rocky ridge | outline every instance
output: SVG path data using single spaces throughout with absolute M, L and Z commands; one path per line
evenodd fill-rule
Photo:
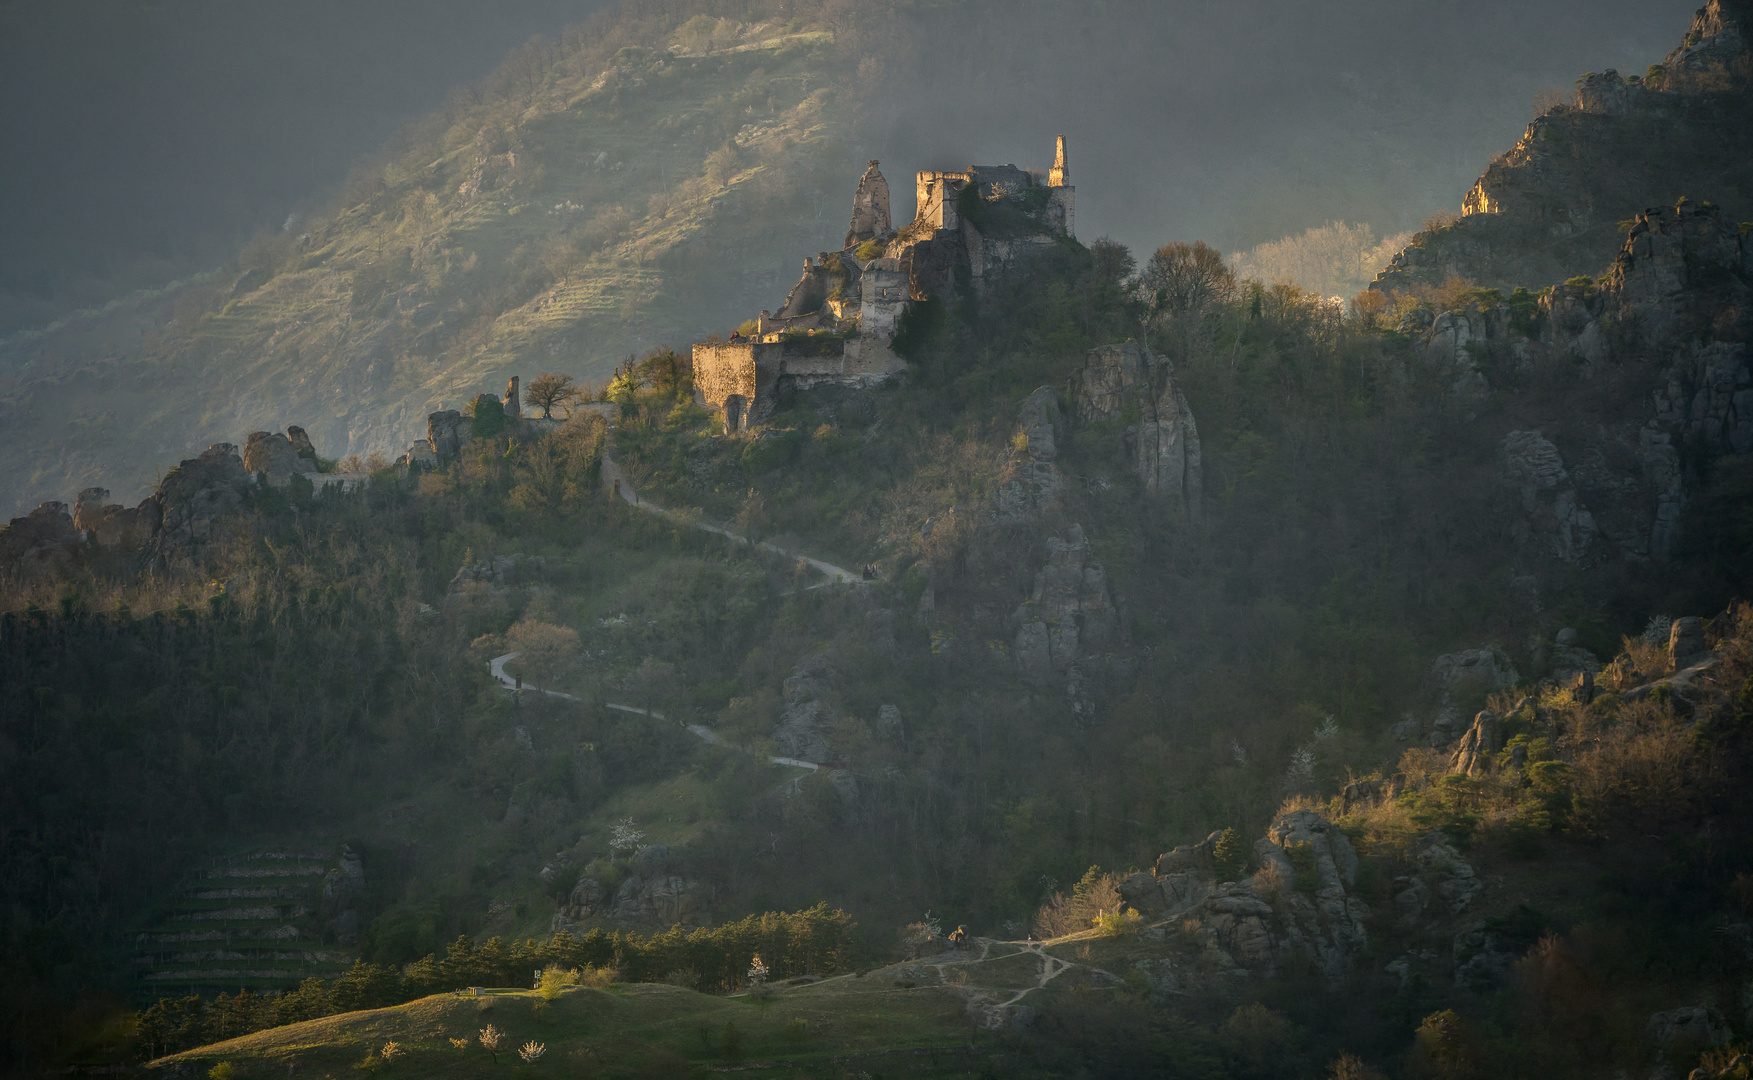
M 1748 27 L 1753 25 L 1747 6 L 1737 0 L 1712 0 L 1696 14 L 1682 44 L 1645 76 L 1624 77 L 1612 70 L 1583 77 L 1574 100 L 1536 117 L 1515 147 L 1492 162 L 1465 198 L 1460 221 L 1418 234 L 1378 277 L 1371 288 L 1402 291 L 1441 284 L 1450 278 L 1506 289 L 1594 274 L 1614 256 L 1620 222 L 1649 206 L 1687 196 L 1716 200 L 1741 219 L 1753 214 L 1753 129 L 1746 123 L 1753 86 Z

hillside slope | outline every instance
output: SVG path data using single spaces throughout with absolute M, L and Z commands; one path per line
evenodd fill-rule
M 1612 70 L 1581 77 L 1574 102 L 1558 104 L 1534 120 L 1516 146 L 1493 160 L 1464 201 L 1461 219 L 1420 232 L 1378 277 L 1372 288 L 1405 291 L 1457 280 L 1492 288 L 1535 287 L 1601 271 L 1616 255 L 1627 220 L 1653 205 L 1671 205 L 1679 198 L 1713 201 L 1737 222 L 1753 216 L 1753 7 L 1739 0 L 1712 0 L 1696 15 L 1681 44 L 1644 75 L 1623 76 Z
M 301 422 L 325 450 L 398 453 L 423 430 L 425 413 L 493 381 L 512 359 L 596 379 L 627 355 L 665 342 L 677 346 L 737 323 L 789 286 L 797 256 L 842 229 L 843 191 L 863 166 L 851 164 L 834 35 L 817 25 L 697 19 L 680 32 L 672 21 L 632 12 L 569 34 L 557 49 L 534 45 L 513 56 L 494 78 L 412 129 L 378 165 L 357 175 L 332 215 L 253 242 L 234 269 L 130 300 L 44 333 L 19 334 L 0 346 L 0 453 L 12 466 L 5 502 L 20 508 L 101 481 L 129 503 L 152 481 L 152 465 L 251 430 Z

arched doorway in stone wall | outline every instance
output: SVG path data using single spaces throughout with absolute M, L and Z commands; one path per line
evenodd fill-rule
M 725 430 L 727 434 L 742 431 L 746 413 L 746 400 L 742 395 L 733 394 L 727 396 L 724 403 L 725 423 Z

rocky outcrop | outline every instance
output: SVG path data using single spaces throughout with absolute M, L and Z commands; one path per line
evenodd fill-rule
M 278 487 L 287 486 L 295 475 L 314 474 L 319 472 L 313 447 L 308 455 L 301 452 L 301 447 L 310 447 L 308 436 L 304 436 L 298 444 L 288 435 L 258 431 L 248 434 L 243 455 L 243 467 L 249 474 L 263 476 L 270 485 Z M 303 435 L 302 429 L 291 428 L 298 431 Z
M 1036 517 L 1056 502 L 1063 488 L 1063 480 L 1055 462 L 1057 454 L 1056 429 L 1063 430 L 1064 422 L 1054 390 L 1050 387 L 1040 387 L 1030 394 L 1021 407 L 1010 460 L 1000 478 L 993 499 L 994 513 L 1001 520 L 1016 522 Z
M 1488 709 L 1477 713 L 1472 724 L 1459 740 L 1450 759 L 1450 772 L 1473 776 L 1489 771 L 1493 755 L 1502 748 L 1502 735 L 1500 718 Z
M 1395 726 L 1395 734 L 1404 741 L 1422 732 L 1425 744 L 1434 749 L 1444 749 L 1455 743 L 1467 727 L 1455 704 L 1456 699 L 1513 686 L 1521 677 L 1506 655 L 1495 648 L 1484 646 L 1479 648 L 1440 655 L 1433 661 L 1429 681 L 1436 697 L 1437 711 L 1428 723 L 1422 725 L 1410 718 Z
M 520 552 L 495 557 L 480 562 L 462 565 L 453 577 L 450 588 L 453 592 L 463 584 L 470 582 L 482 582 L 501 588 L 511 587 L 525 581 L 539 578 L 546 568 L 546 558 L 539 556 L 529 556 Z
M 866 241 L 889 238 L 895 232 L 891 219 L 889 186 L 879 170 L 877 160 L 870 160 L 866 171 L 861 177 L 855 195 L 852 216 L 842 249 L 849 249 Z
M 822 762 L 832 760 L 826 734 L 836 719 L 823 697 L 832 670 L 827 655 L 819 653 L 805 658 L 782 683 L 784 705 L 773 735 L 782 755 L 805 761 Z
M 1368 906 L 1354 894 L 1358 859 L 1347 838 L 1316 811 L 1304 809 L 1281 815 L 1254 846 L 1254 876 L 1217 882 L 1211 855 L 1219 834 L 1160 856 L 1153 873 L 1134 874 L 1119 885 L 1125 901 L 1155 919 L 1178 920 L 1200 955 L 1198 967 L 1207 975 L 1268 975 L 1292 960 L 1311 965 L 1333 983 L 1341 980 L 1368 946 Z M 1149 973 L 1160 989 L 1178 993 L 1195 992 L 1209 985 L 1196 969 L 1176 972 L 1170 968 Z
M 75 528 L 84 532 L 87 542 L 97 548 L 124 551 L 135 551 L 145 546 L 159 528 L 160 518 L 157 499 L 149 497 L 135 508 L 125 508 L 118 504 L 109 503 L 110 493 L 107 489 L 94 487 L 81 491 L 75 506 L 73 521 Z
M 1173 499 L 1188 509 L 1198 509 L 1202 492 L 1202 455 L 1194 418 L 1167 358 L 1157 356 L 1132 339 L 1124 343 L 1091 349 L 1080 369 L 1073 375 L 1072 395 L 1078 421 L 1087 424 L 1128 421 L 1124 434 L 1127 452 L 1135 476 L 1148 494 Z
M 1531 287 L 1597 272 L 1610 261 L 1619 242 L 1617 223 L 1678 193 L 1744 200 L 1753 186 L 1753 143 L 1746 124 L 1748 42 L 1744 8 L 1714 0 L 1693 21 L 1685 40 L 1651 76 L 1627 78 L 1612 70 L 1584 76 L 1574 99 L 1535 118 L 1514 148 L 1494 159 L 1464 198 L 1460 221 L 1419 233 L 1378 277 L 1372 288 L 1401 291 L 1458 279 L 1493 288 Z M 1753 215 L 1753 205 L 1730 206 L 1736 221 Z
M 579 923 L 592 917 L 659 925 L 665 928 L 679 924 L 690 927 L 710 924 L 711 888 L 673 871 L 670 851 L 662 845 L 650 845 L 633 854 L 626 867 L 627 874 L 611 892 L 597 877 L 583 876 L 559 905 L 551 921 L 551 932 L 576 931 Z
M 0 529 L 0 571 L 9 570 L 25 576 L 37 576 L 51 573 L 72 561 L 83 539 L 64 502 L 45 502 L 24 517 L 12 519 L 8 525 Z
M 204 546 L 222 538 L 228 531 L 227 519 L 243 507 L 251 478 L 232 443 L 215 444 L 197 457 L 183 461 L 165 477 L 154 497 L 159 506 L 161 524 L 156 540 L 167 555 L 192 557 Z
M 1708 648 L 1701 619 L 1694 615 L 1674 620 L 1670 627 L 1669 652 L 1671 668 L 1676 671 L 1682 670 L 1695 662 Z
M 1118 643 L 1119 623 L 1101 564 L 1093 558 L 1081 526 L 1073 524 L 1063 538 L 1055 536 L 1047 539 L 1048 563 L 1036 576 L 1032 596 L 1013 613 L 1012 620 L 1017 627 L 1012 656 L 1018 671 L 1028 682 L 1045 683 L 1062 676 L 1081 656 L 1098 654 Z
M 427 443 L 440 463 L 445 463 L 455 460 L 470 439 L 470 420 L 457 410 L 442 410 L 429 414 Z
M 1588 566 L 1598 531 L 1593 515 L 1583 506 L 1556 446 L 1537 431 L 1512 431 L 1503 439 L 1501 450 L 1504 478 L 1518 492 L 1521 512 L 1513 527 L 1517 542 L 1535 545 L 1561 561 L 1577 566 Z
M 1441 913 L 1458 914 L 1465 910 L 1484 888 L 1473 869 L 1443 833 L 1436 831 L 1424 837 L 1413 859 L 1416 872 L 1394 878 L 1394 902 L 1400 925 L 1407 927 L 1417 926 L 1431 909 Z

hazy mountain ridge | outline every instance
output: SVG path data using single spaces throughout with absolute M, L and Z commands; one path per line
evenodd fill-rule
M 514 58 L 481 102 L 435 118 L 386 164 L 357 178 L 336 215 L 253 242 L 234 273 L 115 306 L 49 333 L 21 333 L 5 343 L 3 452 L 15 463 L 14 500 L 22 506 L 99 481 L 125 497 L 152 479 L 146 461 L 179 456 L 210 441 L 238 441 L 246 431 L 302 421 L 317 441 L 342 453 L 398 452 L 423 431 L 426 411 L 467 396 L 514 360 L 600 378 L 625 355 L 665 342 L 678 346 L 745 317 L 786 287 L 793 259 L 839 228 L 842 206 L 826 197 L 845 152 L 846 124 L 835 100 L 832 34 L 795 26 L 716 22 L 703 41 L 673 39 L 669 27 L 629 18 L 596 36 Z M 598 68 L 596 54 L 631 37 L 657 46 L 623 45 Z M 421 150 L 435 141 L 441 153 L 426 161 Z

